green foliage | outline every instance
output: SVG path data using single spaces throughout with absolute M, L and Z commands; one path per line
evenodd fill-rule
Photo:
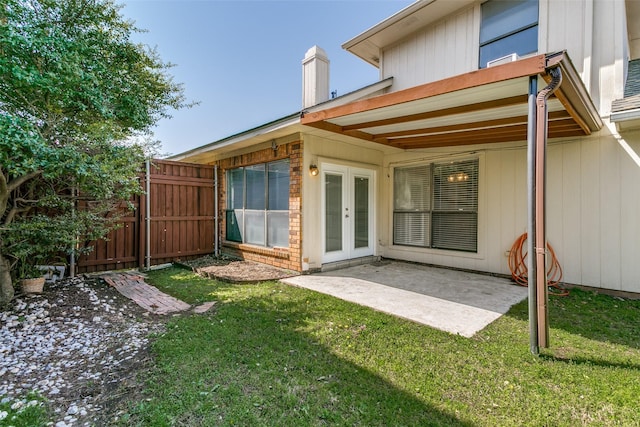
M 88 239 L 102 236 L 112 228 L 117 217 L 108 213 L 141 191 L 138 175 L 147 147 L 137 141 L 144 141 L 152 126 L 171 109 L 186 107 L 182 87 L 174 82 L 168 72 L 170 65 L 162 61 L 154 50 L 131 41 L 131 35 L 138 30 L 119 14 L 119 7 L 109 0 L 3 0 L 0 4 L 0 136 L 0 256 L 14 259 L 29 248 L 32 254 L 49 254 L 70 249 L 76 233 Z M 78 201 L 82 202 L 78 213 L 72 213 Z

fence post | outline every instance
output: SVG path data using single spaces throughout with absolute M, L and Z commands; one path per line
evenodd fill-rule
M 218 192 L 218 184 L 219 186 L 218 177 L 218 166 L 217 163 L 214 167 L 214 220 L 214 234 L 215 232 L 214 241 L 214 253 L 215 257 L 219 257 L 219 215 Z
M 150 179 L 151 181 L 150 172 L 150 159 L 146 159 L 146 184 L 145 213 L 145 229 L 146 233 L 145 244 L 145 267 L 148 271 L 151 265 L 150 244 L 150 225 L 151 221 L 150 206 Z
M 77 255 L 78 243 L 78 235 L 76 234 L 74 241 L 73 247 L 71 248 L 71 252 L 69 270 L 69 277 L 75 277 L 76 269 L 76 263 L 75 259 Z M 72 217 L 75 221 L 76 215 L 76 207 L 78 191 L 76 186 L 73 186 L 71 190 L 72 194 L 72 199 L 73 203 L 72 210 Z

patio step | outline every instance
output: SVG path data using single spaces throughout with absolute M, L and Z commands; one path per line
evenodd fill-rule
M 363 257 L 345 260 L 323 264 L 321 267 L 321 272 L 325 272 L 332 271 L 364 264 L 371 264 L 380 260 L 380 256 L 367 256 Z

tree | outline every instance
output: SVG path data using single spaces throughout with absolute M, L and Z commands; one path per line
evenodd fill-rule
M 77 235 L 84 235 L 88 239 L 103 237 L 114 225 L 114 217 L 107 214 L 118 204 L 129 200 L 140 188 L 137 176 L 145 154 L 141 144 L 128 142 L 134 137 L 149 134 L 152 126 L 172 108 L 186 107 L 182 86 L 174 82 L 168 71 L 171 65 L 162 61 L 154 50 L 132 41 L 132 35 L 140 31 L 120 14 L 120 7 L 109 0 L 0 0 L 0 303 L 13 297 L 11 270 L 21 257 L 69 251 Z M 78 197 L 88 200 L 87 209 L 75 210 Z

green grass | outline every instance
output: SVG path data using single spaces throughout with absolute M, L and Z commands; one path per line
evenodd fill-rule
M 0 426 L 27 427 L 33 427 L 46 426 L 49 418 L 49 414 L 43 405 L 44 399 L 34 394 L 29 394 L 23 399 L 18 399 L 3 403 L 0 403 Z
M 149 281 L 166 292 L 191 303 L 213 300 L 218 301 L 213 311 L 204 315 L 186 315 L 172 319 L 166 332 L 154 341 L 156 367 L 147 381 L 145 402 L 132 404 L 122 420 L 125 425 L 180 426 L 250 425 L 267 426 L 319 426 L 324 425 L 397 426 L 439 425 L 452 426 L 513 426 L 640 425 L 640 303 L 576 290 L 568 297 L 550 299 L 551 348 L 538 357 L 530 355 L 526 300 L 472 339 L 455 336 L 317 293 L 273 282 L 252 285 L 236 285 L 204 279 L 184 270 L 172 269 L 150 272 Z

